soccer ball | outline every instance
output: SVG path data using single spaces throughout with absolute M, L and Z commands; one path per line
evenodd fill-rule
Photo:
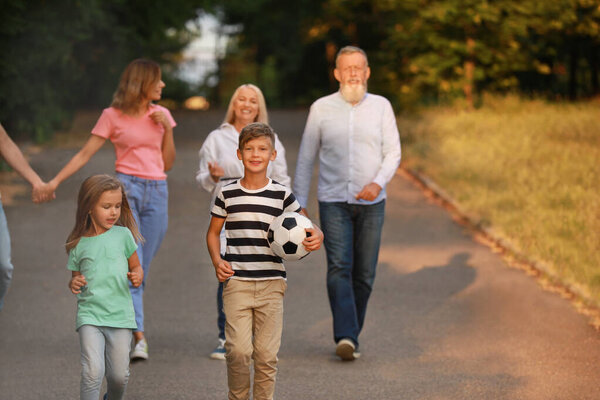
M 285 260 L 291 261 L 301 259 L 309 253 L 302 244 L 305 238 L 310 235 L 304 229 L 313 227 L 312 223 L 309 219 L 298 213 L 294 212 L 285 212 L 273 220 L 269 227 L 267 237 L 270 247 L 275 254 Z

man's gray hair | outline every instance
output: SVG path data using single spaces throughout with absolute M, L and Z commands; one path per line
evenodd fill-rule
M 367 67 L 368 65 L 368 60 L 366 52 L 360 48 L 355 46 L 343 46 L 338 52 L 336 56 L 336 69 L 338 64 L 338 60 L 340 56 L 345 54 L 360 53 L 364 56 L 366 63 Z

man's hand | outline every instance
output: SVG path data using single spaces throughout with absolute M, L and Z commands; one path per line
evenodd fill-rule
M 363 199 L 361 200 L 371 201 L 375 200 L 383 188 L 377 184 L 378 183 L 372 182 L 363 187 L 361 191 L 356 195 L 356 199 L 359 200 Z

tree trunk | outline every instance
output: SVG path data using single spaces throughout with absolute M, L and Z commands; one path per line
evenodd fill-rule
M 570 57 L 569 62 L 569 70 L 568 91 L 568 95 L 570 100 L 576 100 L 577 96 L 577 69 L 579 55 L 577 43 L 573 40 L 569 53 Z
M 600 91 L 600 86 L 598 76 L 598 46 L 592 46 L 590 50 L 588 60 L 590 67 L 590 81 L 591 85 L 592 97 L 598 95 Z
M 475 41 L 470 37 L 468 37 L 466 42 L 467 46 L 467 53 L 468 55 L 464 63 L 464 72 L 465 82 L 463 88 L 467 106 L 470 111 L 474 108 L 473 93 L 474 72 L 475 66 L 474 58 L 473 53 L 474 53 Z

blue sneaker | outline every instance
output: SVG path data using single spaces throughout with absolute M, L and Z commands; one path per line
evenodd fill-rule
M 103 400 L 107 400 L 108 399 L 108 395 L 106 392 L 104 396 L 103 395 Z
M 211 360 L 212 359 L 219 360 L 225 360 L 225 356 L 226 352 L 224 345 L 225 345 L 225 340 L 220 338 L 219 339 L 219 343 L 218 345 L 213 351 L 210 355 Z

